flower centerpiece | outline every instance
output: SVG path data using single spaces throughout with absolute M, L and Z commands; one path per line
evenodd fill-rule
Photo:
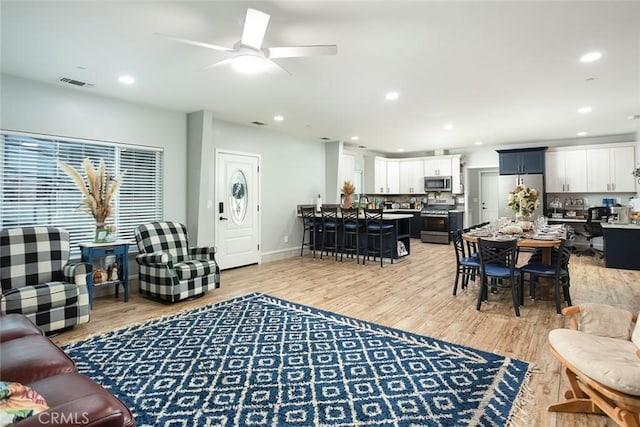
M 113 208 L 111 204 L 112 199 L 115 195 L 121 185 L 124 173 L 117 177 L 112 176 L 107 174 L 105 170 L 105 163 L 101 159 L 98 169 L 94 169 L 93 163 L 87 157 L 83 162 L 83 168 L 86 175 L 86 180 L 81 176 L 79 172 L 67 164 L 58 160 L 57 163 L 70 177 L 84 196 L 83 203 L 86 210 L 96 220 L 96 230 L 95 241 L 104 241 L 109 233 L 115 232 L 115 226 L 105 227 L 105 222 L 113 214 Z
M 516 214 L 517 219 L 527 221 L 529 221 L 532 214 L 539 206 L 539 194 L 538 190 L 530 188 L 525 185 L 519 184 L 509 193 L 508 200 L 508 205 Z
M 343 207 L 346 208 L 350 208 L 353 202 L 353 196 L 355 193 L 356 189 L 355 187 L 350 181 L 346 180 L 343 184 L 343 185 L 340 192 L 344 194 L 344 202 Z

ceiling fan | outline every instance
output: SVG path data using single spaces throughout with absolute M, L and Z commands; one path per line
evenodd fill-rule
M 229 64 L 237 71 L 248 73 L 257 73 L 274 67 L 286 71 L 271 59 L 329 55 L 335 55 L 337 51 L 337 45 L 317 45 L 273 47 L 262 47 L 263 40 L 269 23 L 270 15 L 255 9 L 248 8 L 245 19 L 241 40 L 234 44 L 232 48 L 224 47 L 202 42 L 181 38 L 159 33 L 153 34 L 178 42 L 206 48 L 231 53 L 232 57 L 210 65 L 204 68 L 209 69 Z

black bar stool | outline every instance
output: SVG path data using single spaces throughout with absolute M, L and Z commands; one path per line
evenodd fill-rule
M 322 260 L 323 252 L 327 251 L 327 256 L 330 249 L 335 255 L 336 262 L 338 258 L 338 232 L 339 228 L 338 209 L 337 207 L 321 207 L 322 223 L 322 237 L 321 258 Z
M 321 219 L 315 217 L 315 207 L 306 207 L 300 206 L 299 211 L 302 217 L 303 221 L 303 232 L 301 248 L 301 256 L 303 256 L 303 251 L 305 246 L 309 246 L 313 250 L 313 255 L 315 258 L 316 250 L 316 237 L 320 227 L 322 223 Z M 308 231 L 309 233 L 308 242 L 305 241 L 305 236 Z
M 367 240 L 367 248 L 363 263 L 364 264 L 366 259 L 373 254 L 375 262 L 376 255 L 380 257 L 380 266 L 383 267 L 383 258 L 386 252 L 393 263 L 395 245 L 395 241 L 387 242 L 385 246 L 385 238 L 393 238 L 395 231 L 395 225 L 383 222 L 383 209 L 365 209 L 365 224 Z
M 342 262 L 344 253 L 351 254 L 351 256 L 356 255 L 357 262 L 359 265 L 360 243 L 361 228 L 365 225 L 359 221 L 359 209 L 351 208 L 344 208 L 341 210 L 342 216 L 342 249 L 340 259 Z

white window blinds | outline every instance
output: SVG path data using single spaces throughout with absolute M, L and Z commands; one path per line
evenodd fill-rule
M 116 225 L 118 239 L 133 240 L 133 230 L 137 225 L 162 219 L 162 152 L 158 150 L 104 143 L 15 134 L 3 134 L 0 149 L 1 160 L 0 165 L 0 228 L 42 225 L 66 228 L 70 233 L 73 256 L 79 255 L 78 243 L 93 240 L 95 231 L 95 219 L 83 209 L 82 193 L 55 161 L 59 159 L 79 171 L 84 178 L 82 163 L 85 158 L 90 158 L 96 167 L 101 159 L 105 161 L 106 169 L 109 174 L 116 175 L 125 172 L 124 180 L 113 202 L 114 214 L 106 223 Z

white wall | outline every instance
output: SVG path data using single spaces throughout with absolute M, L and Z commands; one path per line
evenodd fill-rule
M 146 146 L 160 147 L 164 149 L 164 218 L 186 223 L 186 115 L 182 113 L 148 107 L 90 94 L 91 89 L 67 88 L 43 84 L 3 74 L 0 78 L 1 105 L 0 128 L 7 130 L 122 143 Z
M 231 123 L 216 119 L 211 112 L 199 112 L 189 113 L 189 123 L 196 122 L 203 118 L 206 128 L 206 119 L 210 118 L 211 132 L 202 132 L 201 148 L 203 165 L 210 164 L 208 171 L 213 171 L 215 164 L 215 150 L 220 149 L 261 155 L 261 238 L 262 261 L 266 261 L 284 256 L 288 256 L 299 250 L 302 227 L 295 208 L 298 204 L 313 203 L 318 193 L 324 194 L 325 170 L 324 144 L 320 141 L 301 140 L 270 129 Z M 203 168 L 200 174 L 200 197 L 189 201 L 188 212 L 199 212 L 198 243 L 214 242 L 213 229 L 208 226 L 204 227 L 202 216 L 213 217 L 216 205 L 202 209 L 207 200 L 214 199 L 214 184 L 215 174 L 209 173 Z M 191 149 L 197 137 L 189 136 Z M 284 236 L 288 236 L 288 243 L 284 243 Z

